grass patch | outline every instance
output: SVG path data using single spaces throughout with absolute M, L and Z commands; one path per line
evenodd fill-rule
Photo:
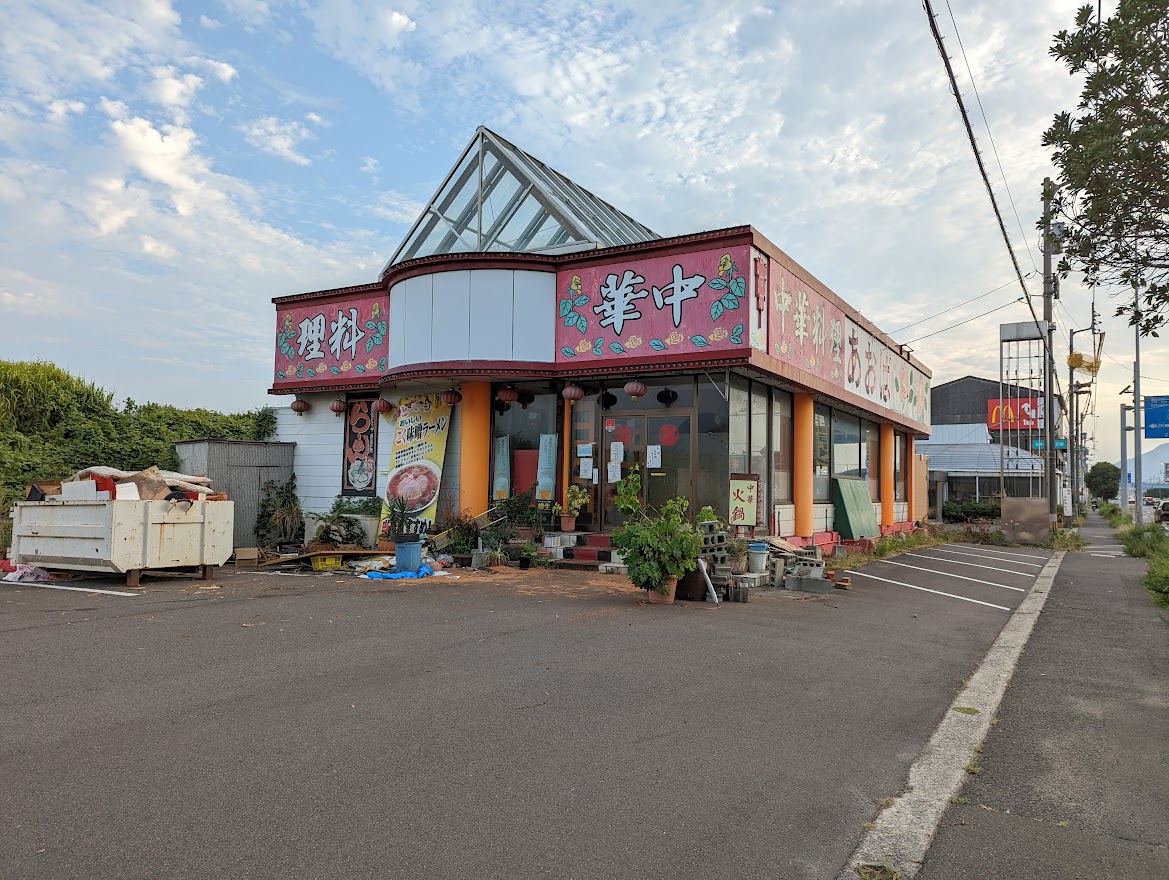
M 893 806 L 896 800 L 894 797 L 887 797 L 882 799 L 879 805 L 881 809 L 887 809 L 892 806 Z
M 952 707 L 952 711 L 968 715 L 974 715 L 979 714 L 979 710 L 972 707 L 956 706 Z
M 955 796 L 950 798 L 950 803 L 957 805 L 969 805 L 969 799 L 959 796 Z
M 1087 542 L 1078 532 L 1059 529 L 1054 529 L 1050 538 L 1046 545 L 1050 549 L 1068 551 L 1079 551 L 1087 548 Z
M 844 568 L 858 567 L 874 561 L 918 549 L 923 549 L 945 543 L 953 539 L 953 533 L 937 525 L 927 524 L 912 532 L 883 536 L 877 539 L 873 550 L 866 553 L 851 553 L 845 557 L 831 556 L 825 558 L 826 568 L 833 570 Z
M 979 775 L 984 771 L 976 755 L 968 761 L 964 769 L 967 773 L 975 776 Z
M 1169 535 L 1162 524 L 1154 523 L 1149 525 L 1139 526 L 1126 525 L 1118 529 L 1115 533 L 1117 540 L 1125 549 L 1127 555 L 1148 560 L 1148 565 L 1143 579 L 1143 583 L 1154 605 L 1161 608 L 1169 608 Z
M 892 864 L 886 855 L 880 865 L 872 864 L 856 866 L 854 870 L 860 880 L 901 880 L 902 876 Z

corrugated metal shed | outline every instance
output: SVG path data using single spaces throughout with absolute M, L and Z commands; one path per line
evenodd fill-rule
M 176 443 L 176 451 L 182 472 L 211 477 L 215 491 L 226 492 L 235 503 L 235 523 L 234 538 L 235 546 L 256 546 L 255 525 L 264 484 L 270 481 L 285 483 L 292 477 L 295 443 L 211 440 L 203 439 Z
M 944 473 L 951 477 L 971 476 L 988 477 L 998 477 L 1000 473 L 1000 445 L 988 443 L 961 443 L 939 444 L 918 442 L 916 452 L 927 455 L 929 471 Z M 1005 447 L 1007 457 L 1005 463 L 1007 476 L 1025 476 L 1043 473 L 1044 461 L 1042 457 L 1011 447 Z

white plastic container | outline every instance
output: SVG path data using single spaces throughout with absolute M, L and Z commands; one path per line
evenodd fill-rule
M 230 501 L 199 501 L 174 503 L 166 501 L 109 500 L 101 501 L 20 502 L 13 506 L 12 561 L 54 569 L 123 573 L 151 569 L 224 565 L 233 551 L 234 503 Z

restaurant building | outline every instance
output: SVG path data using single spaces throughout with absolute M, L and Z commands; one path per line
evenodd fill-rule
M 302 505 L 312 511 L 327 509 L 338 495 L 407 497 L 413 516 L 433 520 L 461 511 L 484 512 L 494 501 L 535 484 L 542 505 L 563 501 L 568 485 L 584 487 L 591 499 L 578 518 L 578 529 L 607 532 L 621 521 L 614 503 L 616 480 L 640 466 L 645 503 L 655 506 L 677 495 L 690 500 L 692 512 L 707 505 L 732 523 L 806 543 L 835 544 L 833 479 L 863 481 L 883 532 L 905 529 L 926 512 L 914 510 L 913 438 L 929 435 L 931 372 L 750 225 L 663 238 L 485 128 L 480 129 L 375 282 L 277 298 L 273 393 L 289 401 L 278 410 L 278 440 L 296 442 L 295 468 Z

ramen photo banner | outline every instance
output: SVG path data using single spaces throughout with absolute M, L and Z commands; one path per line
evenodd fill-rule
M 383 522 L 388 512 L 387 504 L 400 498 L 406 500 L 411 518 L 428 526 L 433 524 L 436 512 L 451 413 L 451 406 L 441 402 L 437 395 L 422 395 L 414 397 L 404 397 L 399 401 L 382 513 Z

